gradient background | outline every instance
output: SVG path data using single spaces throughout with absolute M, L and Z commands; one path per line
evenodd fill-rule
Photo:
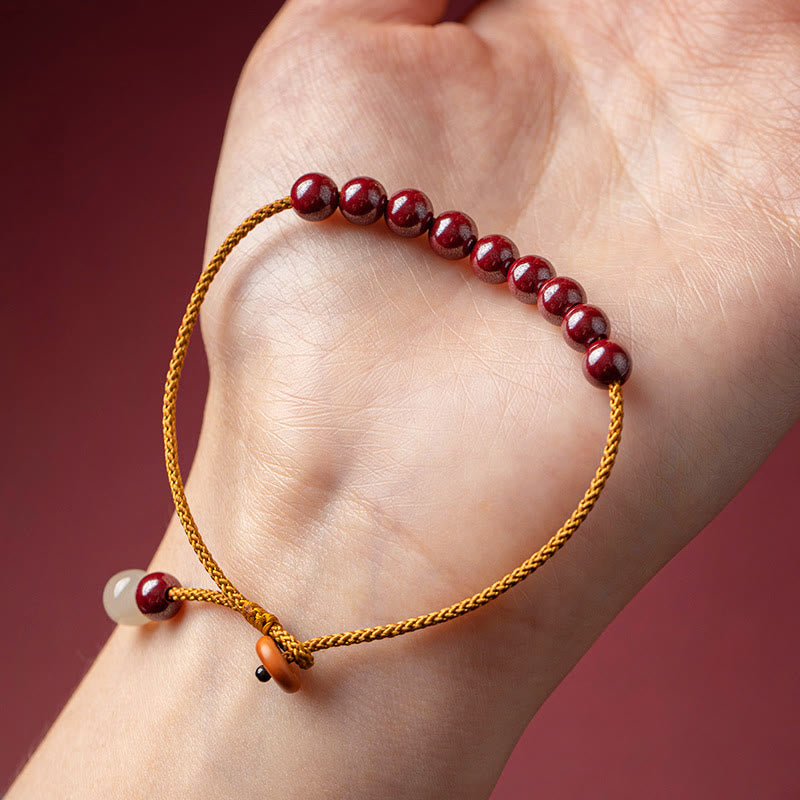
M 126 4 L 4 3 L 1 24 L 7 39 L 0 51 L 3 77 L 3 226 L 0 304 L 2 455 L 0 518 L 5 569 L 0 790 L 8 783 L 47 729 L 111 631 L 98 596 L 107 577 L 122 568 L 147 564 L 167 524 L 172 508 L 163 466 L 160 415 L 162 383 L 178 322 L 201 263 L 208 204 L 228 107 L 240 66 L 279 3 L 238 0 L 173 4 L 152 1 Z M 798 530 L 796 511 L 800 425 L 796 427 L 730 506 L 633 601 L 546 704 L 519 743 L 492 798 L 800 798 L 797 603 Z M 200 346 L 193 346 L 181 395 L 180 422 L 183 463 L 188 466 L 200 420 L 206 373 Z M 275 198 L 290 187 L 275 187 Z

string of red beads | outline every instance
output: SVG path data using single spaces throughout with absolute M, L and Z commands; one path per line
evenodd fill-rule
M 475 221 L 462 211 L 448 211 L 435 216 L 430 199 L 418 189 L 404 189 L 389 197 L 383 186 L 374 179 L 362 176 L 348 181 L 340 192 L 330 177 L 319 173 L 308 173 L 298 178 L 291 190 L 292 207 L 301 218 L 312 221 L 322 220 L 332 215 L 338 207 L 346 220 L 359 225 L 371 225 L 383 216 L 389 229 L 401 237 L 412 238 L 427 232 L 431 249 L 446 260 L 456 260 L 469 257 L 473 272 L 486 283 L 506 282 L 512 295 L 523 303 L 536 304 L 544 319 L 561 327 L 564 338 L 571 347 L 584 352 L 583 373 L 592 384 L 603 388 L 614 382 L 624 383 L 630 376 L 632 368 L 631 358 L 625 349 L 609 339 L 610 325 L 607 317 L 599 308 L 586 304 L 586 293 L 578 281 L 557 275 L 551 263 L 540 256 L 530 255 L 520 256 L 518 248 L 508 237 L 500 235 L 479 236 Z

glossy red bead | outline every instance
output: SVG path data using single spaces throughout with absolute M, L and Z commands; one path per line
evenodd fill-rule
M 435 218 L 429 232 L 429 240 L 431 247 L 436 254 L 448 260 L 456 260 L 467 257 L 473 249 L 478 239 L 477 227 L 473 219 L 462 212 L 456 211 L 447 211 Z
M 136 603 L 142 614 L 155 621 L 162 621 L 170 618 L 178 612 L 183 602 L 170 600 L 167 596 L 167 590 L 172 587 L 179 587 L 180 583 L 174 576 L 161 572 L 155 572 L 145 575 L 140 581 L 136 590 Z
M 610 324 L 607 317 L 600 309 L 590 305 L 578 304 L 567 311 L 563 318 L 561 325 L 562 333 L 567 344 L 577 350 L 583 351 L 586 347 L 599 340 L 607 338 L 610 332 Z
M 578 282 L 566 277 L 558 276 L 545 282 L 540 288 L 537 300 L 538 307 L 543 317 L 553 324 L 560 325 L 563 317 L 569 309 L 580 303 L 584 303 L 586 299 L 585 292 Z
M 614 382 L 624 383 L 631 376 L 632 364 L 629 354 L 619 345 L 611 340 L 604 339 L 596 342 L 588 347 L 583 358 L 583 371 L 588 380 L 596 386 L 603 388 Z
M 387 202 L 385 212 L 385 218 L 387 226 L 393 233 L 406 238 L 413 238 L 421 235 L 428 230 L 433 220 L 433 208 L 430 200 L 423 192 L 413 189 L 404 189 L 394 194 Z
M 506 280 L 510 266 L 519 256 L 519 251 L 513 241 L 503 235 L 490 235 L 479 239 L 470 253 L 470 264 L 475 274 L 483 281 L 489 283 L 501 283 Z
M 336 184 L 326 175 L 318 173 L 309 173 L 299 177 L 292 187 L 291 192 L 292 207 L 301 218 L 310 221 L 320 221 L 332 215 L 338 206 L 339 194 Z
M 522 302 L 528 304 L 536 304 L 541 286 L 556 275 L 555 270 L 550 262 L 540 256 L 528 255 L 517 259 L 511 264 L 508 274 L 508 286 L 512 295 Z
M 377 180 L 363 176 L 349 180 L 341 189 L 339 199 L 339 208 L 343 216 L 351 223 L 364 226 L 372 224 L 378 220 L 384 213 L 387 202 L 387 195 L 385 189 Z

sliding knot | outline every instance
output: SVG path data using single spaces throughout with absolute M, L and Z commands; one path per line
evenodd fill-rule
M 300 668 L 307 669 L 313 665 L 314 659 L 311 650 L 303 643 L 283 628 L 276 616 L 268 612 L 256 603 L 248 600 L 241 606 L 240 612 L 250 624 L 264 635 L 268 635 L 274 640 L 281 650 L 287 661 L 296 663 Z
M 251 601 L 246 601 L 241 608 L 241 613 L 249 623 L 264 635 L 268 634 L 273 626 L 278 622 L 277 617 L 264 609 L 257 604 Z

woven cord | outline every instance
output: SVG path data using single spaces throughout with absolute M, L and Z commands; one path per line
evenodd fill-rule
M 284 652 L 286 658 L 304 668 L 313 666 L 313 651 L 389 638 L 443 623 L 481 607 L 504 593 L 527 577 L 561 549 L 589 514 L 603 489 L 614 465 L 621 439 L 623 420 L 623 401 L 621 385 L 616 383 L 609 385 L 610 417 L 607 438 L 602 457 L 594 477 L 577 507 L 550 540 L 514 570 L 473 596 L 434 612 L 389 624 L 318 637 L 301 642 L 282 627 L 276 617 L 242 595 L 224 574 L 201 537 L 188 505 L 178 460 L 176 426 L 176 405 L 179 382 L 192 332 L 197 321 L 202 303 L 214 278 L 235 246 L 262 221 L 291 207 L 291 197 L 286 197 L 259 208 L 228 235 L 200 276 L 180 325 L 166 379 L 162 419 L 167 473 L 176 511 L 193 549 L 220 591 L 175 586 L 169 590 L 169 597 L 174 600 L 210 602 L 230 608 L 238 612 L 259 631 L 272 637 Z
M 189 302 L 178 331 L 166 379 L 162 415 L 166 468 L 176 511 L 192 547 L 206 570 L 219 588 L 220 592 L 182 587 L 169 589 L 169 598 L 175 600 L 195 600 L 214 603 L 228 607 L 240 613 L 252 625 L 264 634 L 269 633 L 286 652 L 287 658 L 306 668 L 313 664 L 313 655 L 298 640 L 282 628 L 275 617 L 257 604 L 247 600 L 225 575 L 202 539 L 188 504 L 180 469 L 177 450 L 176 409 L 179 382 L 192 332 L 199 316 L 200 308 L 213 280 L 227 257 L 237 244 L 262 221 L 291 207 L 291 199 L 286 197 L 258 209 L 228 235 L 200 276 Z

